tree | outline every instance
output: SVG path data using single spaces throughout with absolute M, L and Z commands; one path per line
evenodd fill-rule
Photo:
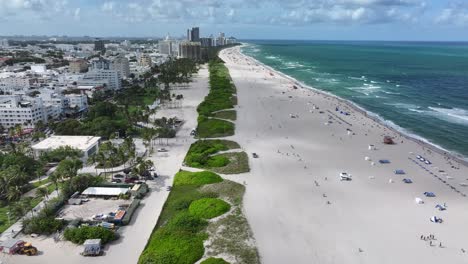
M 57 192 L 58 194 L 58 184 L 59 178 L 58 174 L 56 174 L 55 172 L 49 175 L 49 177 L 50 181 L 55 185 L 55 189 Z
M 78 170 L 82 168 L 84 163 L 80 160 L 75 158 L 73 159 L 66 159 L 61 161 L 58 165 L 55 172 L 63 179 L 71 179 L 75 176 L 77 175 Z
M 22 194 L 22 192 L 19 186 L 9 186 L 8 189 L 7 194 L 7 198 L 10 202 L 13 201 L 19 200 Z
M 18 219 L 22 217 L 27 211 L 26 209 L 25 211 L 24 205 L 20 202 L 14 202 L 16 203 L 12 203 L 9 207 L 9 210 L 13 217 L 13 219 Z
M 45 187 L 40 187 L 36 189 L 36 197 L 44 197 L 46 201 L 48 198 L 48 194 L 49 196 L 48 189 Z
M 32 212 L 33 206 L 33 198 L 31 197 L 25 197 L 21 199 L 20 202 L 25 212 L 29 211 L 30 209 Z

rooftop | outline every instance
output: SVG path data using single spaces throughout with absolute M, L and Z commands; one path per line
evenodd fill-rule
M 86 151 L 100 140 L 100 137 L 86 136 L 52 136 L 31 147 L 35 150 L 47 150 L 56 149 L 63 146 L 68 146 L 84 151 Z
M 81 193 L 84 195 L 88 195 L 107 196 L 117 196 L 121 194 L 126 194 L 129 190 L 129 188 L 124 188 L 106 187 L 90 187 L 88 188 Z

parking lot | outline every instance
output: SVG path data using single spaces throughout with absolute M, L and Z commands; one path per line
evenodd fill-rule
M 107 214 L 110 212 L 115 212 L 120 205 L 127 205 L 132 202 L 129 200 L 116 200 L 108 199 L 92 198 L 88 201 L 80 205 L 65 205 L 59 214 L 59 217 L 63 218 L 66 220 L 73 220 L 78 218 L 82 218 L 84 220 L 92 220 L 93 215 L 102 214 Z

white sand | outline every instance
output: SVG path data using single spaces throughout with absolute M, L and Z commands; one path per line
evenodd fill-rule
M 424 165 L 431 171 L 445 178 L 438 170 L 443 168 L 452 179 L 446 181 L 468 195 L 468 187 L 460 187 L 459 183 L 468 181 L 468 168 L 461 166 L 459 170 L 451 169 L 443 156 L 425 151 L 421 145 L 404 138 L 349 108 L 350 116 L 337 115 L 352 126 L 333 118 L 331 124 L 325 125 L 331 115 L 327 110 L 335 114 L 335 107 L 339 105 L 341 110 L 347 107 L 336 99 L 307 89 L 292 89 L 293 82 L 268 69 L 240 53 L 238 47 L 222 51 L 220 57 L 225 60 L 238 91 L 238 119 L 236 123 L 236 135 L 232 138 L 240 143 L 249 153 L 256 152 L 261 157 L 250 160 L 251 172 L 235 179 L 247 183 L 245 202 L 246 213 L 255 235 L 263 263 L 380 263 L 468 263 L 468 253 L 462 253 L 462 248 L 468 250 L 466 197 L 460 195 L 408 159 L 420 154 L 431 159 L 433 166 Z M 382 145 L 382 135 L 396 136 L 399 144 L 392 146 Z M 338 175 L 343 171 L 353 174 L 353 181 L 341 182 Z M 435 234 L 434 246 L 430 246 L 428 241 L 421 240 L 420 235 Z M 446 203 L 449 208 L 441 213 L 434 208 L 437 203 Z M 444 223 L 436 224 L 429 221 L 430 216 L 443 217 Z M 428 199 L 422 194 L 426 191 L 433 191 L 438 197 Z M 394 169 L 404 169 L 407 175 L 394 175 Z M 417 196 L 423 198 L 425 204 L 417 205 L 414 200 Z M 389 159 L 391 164 L 380 165 L 378 159 Z M 412 178 L 413 184 L 403 184 L 402 178 Z M 368 144 L 374 144 L 378 150 L 368 151 Z M 371 167 L 371 161 L 364 161 L 367 155 L 377 164 Z M 351 129 L 356 135 L 347 135 L 347 128 Z M 292 119 L 289 114 L 299 115 Z M 438 247 L 441 241 L 444 248 Z
M 208 93 L 208 73 L 207 68 L 203 67 L 190 85 L 189 89 L 178 90 L 173 93 L 184 95 L 183 107 L 175 109 L 163 109 L 157 112 L 156 116 L 177 117 L 186 121 L 178 133 L 176 139 L 169 140 L 169 146 L 163 145 L 170 151 L 166 153 L 155 153 L 150 158 L 154 162 L 157 172 L 161 176 L 155 181 L 147 181 L 152 191 L 144 199 L 132 218 L 131 224 L 120 229 L 121 238 L 105 248 L 105 255 L 100 257 L 83 257 L 79 254 L 82 250 L 82 246 L 77 246 L 69 242 L 63 242 L 55 243 L 53 238 L 31 238 L 27 236 L 19 237 L 24 240 L 32 242 L 40 251 L 39 255 L 34 257 L 0 254 L 0 259 L 5 264 L 30 264 L 57 264 L 100 263 L 104 264 L 111 263 L 120 263 L 125 264 L 136 263 L 147 242 L 155 226 L 160 213 L 169 193 L 165 186 L 172 185 L 173 177 L 180 167 L 188 149 L 194 141 L 189 132 L 196 126 L 198 114 L 195 109 Z M 162 146 L 155 145 L 155 149 Z

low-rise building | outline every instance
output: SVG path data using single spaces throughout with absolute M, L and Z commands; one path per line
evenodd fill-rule
M 32 146 L 33 151 L 36 158 L 39 158 L 43 153 L 63 147 L 68 146 L 81 151 L 83 155 L 82 156 L 82 161 L 87 161 L 88 158 L 99 150 L 100 137 L 88 136 L 52 136 L 45 139 L 37 144 Z
M 33 128 L 37 122 L 41 121 L 47 123 L 50 118 L 58 118 L 62 112 L 61 107 L 48 104 L 44 104 L 41 98 L 32 98 L 20 95 L 2 95 L 0 98 L 0 125 L 6 128 L 8 128 L 20 125 L 24 127 Z
M 115 70 L 91 70 L 90 72 L 86 73 L 82 79 L 77 82 L 78 85 L 101 85 L 105 84 L 107 88 L 113 90 L 117 90 L 121 89 L 122 82 L 121 77 L 119 72 Z

